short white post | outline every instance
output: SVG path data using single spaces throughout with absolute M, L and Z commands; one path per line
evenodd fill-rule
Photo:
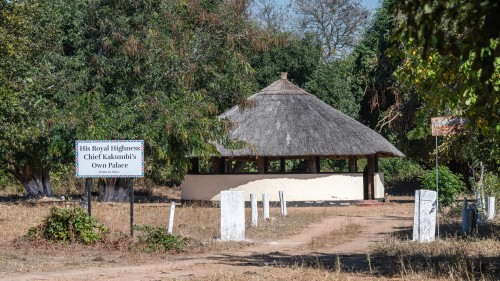
M 493 220 L 495 217 L 495 197 L 488 197 L 487 214 L 487 219 L 489 220 Z
M 270 218 L 269 211 L 269 195 L 267 194 L 262 194 L 263 210 L 263 217 L 266 221 L 267 220 Z
M 428 190 L 416 190 L 415 193 L 414 225 L 413 228 L 413 241 L 420 242 L 430 242 L 435 241 L 436 233 L 437 191 Z
M 168 225 L 168 234 L 172 234 L 173 230 L 174 215 L 175 211 L 175 201 L 171 201 L 170 208 L 169 220 Z
M 470 230 L 470 215 L 468 206 L 467 202 L 467 198 L 464 198 L 462 213 L 462 221 L 461 225 L 462 233 L 467 234 L 469 234 Z
M 286 202 L 284 191 L 279 191 L 280 205 L 281 210 L 281 214 L 282 216 L 286 216 L 287 215 Z
M 257 203 L 257 199 L 255 194 L 250 194 L 251 206 L 251 225 L 253 226 L 257 226 L 258 224 L 258 214 Z
M 221 241 L 245 241 L 245 200 L 243 191 L 221 191 L 220 195 L 221 223 Z

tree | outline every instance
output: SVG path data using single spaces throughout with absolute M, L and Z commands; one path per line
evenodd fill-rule
M 358 41 L 364 26 L 367 22 L 369 17 L 369 11 L 361 6 L 359 0 L 339 0 L 335 1 L 327 0 L 316 0 L 312 1 L 300 0 L 296 0 L 294 3 L 298 16 L 298 21 L 300 28 L 303 32 L 311 32 L 317 34 L 321 41 L 323 50 L 322 57 L 323 60 L 330 60 L 335 58 L 339 58 L 349 53 Z
M 338 60 L 336 61 L 326 62 L 320 65 L 313 74 L 309 82 L 305 83 L 305 89 L 336 109 L 356 119 L 359 117 L 360 102 L 363 96 L 363 92 L 359 90 L 355 76 L 353 74 L 353 65 L 351 61 L 345 60 Z
M 286 28 L 289 23 L 289 15 L 288 11 L 291 5 L 292 4 L 283 5 L 277 4 L 276 1 L 268 0 L 255 0 L 250 7 L 251 18 L 259 27 L 267 32 L 272 33 L 277 33 L 284 32 Z
M 428 0 L 424 1 L 395 1 L 392 7 L 394 13 L 402 13 L 405 18 L 398 23 L 397 41 L 401 42 L 401 57 L 404 61 L 398 71 L 398 78 L 408 87 L 412 87 L 424 102 L 424 106 L 420 111 L 422 119 L 439 114 L 456 114 L 466 118 L 471 129 L 477 134 L 489 139 L 496 144 L 500 137 L 500 63 L 500 5 L 495 1 L 437 1 Z M 500 155 L 500 147 L 496 145 L 492 149 L 497 160 Z
M 70 158 L 72 146 L 66 141 L 71 134 L 71 128 L 63 120 L 64 108 L 69 94 L 77 88 L 70 74 L 77 63 L 67 54 L 71 49 L 73 32 L 68 27 L 72 25 L 74 18 L 71 8 L 81 3 L 77 1 L 70 5 L 66 6 L 59 2 L 39 0 L 41 1 L 0 1 L 0 53 L 2 57 L 0 64 L 0 120 L 2 128 L 0 132 L 0 168 L 16 177 L 21 183 L 29 196 L 51 196 L 50 172 L 53 165 Z
M 75 98 L 69 112 L 76 124 L 76 136 L 80 139 L 145 139 L 146 153 L 146 174 L 158 182 L 180 183 L 190 164 L 187 156 L 207 157 L 216 152 L 213 141 L 224 141 L 226 124 L 217 119 L 218 112 L 239 100 L 250 92 L 251 86 L 249 75 L 251 68 L 240 51 L 249 39 L 241 27 L 245 22 L 242 12 L 247 9 L 238 2 L 226 4 L 222 1 L 175 2 L 159 0 L 155 1 L 95 0 L 87 8 L 81 51 L 84 58 L 84 72 L 87 73 L 84 92 Z M 107 179 L 99 182 L 101 199 L 108 201 L 117 201 L 125 199 L 128 182 L 123 180 Z
M 307 34 L 301 39 L 289 34 L 288 33 L 274 35 L 277 36 L 285 36 L 285 44 L 271 45 L 268 49 L 251 54 L 251 65 L 255 71 L 255 78 L 258 84 L 259 90 L 278 79 L 279 72 L 287 72 L 289 80 L 301 87 L 309 80 L 320 63 L 321 50 L 314 34 Z

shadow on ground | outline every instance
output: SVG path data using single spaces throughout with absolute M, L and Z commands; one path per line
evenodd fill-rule
M 406 243 L 415 250 L 421 247 L 443 247 L 442 251 L 436 251 L 436 254 L 428 255 L 418 251 L 407 251 L 403 248 L 396 250 L 376 250 L 368 254 L 343 254 L 320 252 L 316 252 L 306 255 L 297 255 L 281 252 L 259 253 L 245 256 L 228 254 L 209 257 L 209 259 L 215 260 L 219 263 L 234 266 L 258 266 L 311 268 L 332 271 L 367 274 L 374 276 L 393 277 L 408 276 L 412 274 L 421 274 L 435 278 L 449 278 L 451 274 L 459 279 L 471 279 L 478 278 L 484 280 L 499 280 L 500 274 L 500 251 L 495 256 L 469 255 L 459 248 L 447 248 L 441 244 L 416 244 L 412 243 Z M 447 237 L 456 241 L 478 241 L 482 239 L 500 239 L 497 234 L 500 233 L 500 224 L 488 224 L 480 226 L 476 234 L 463 237 L 460 233 L 460 226 L 455 224 L 443 224 L 441 228 L 442 241 L 446 241 Z M 392 235 L 399 241 L 404 243 L 412 239 L 412 228 L 401 228 Z

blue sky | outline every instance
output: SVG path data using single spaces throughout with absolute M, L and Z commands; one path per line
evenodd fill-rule
M 376 8 L 380 5 L 379 0 L 362 0 L 361 2 L 363 6 L 364 6 L 368 8 L 373 12 L 374 12 Z
M 369 9 L 373 12 L 374 12 L 376 8 L 380 5 L 379 0 L 361 0 L 361 4 Z M 291 1 L 289 0 L 277 0 L 278 3 L 288 3 Z

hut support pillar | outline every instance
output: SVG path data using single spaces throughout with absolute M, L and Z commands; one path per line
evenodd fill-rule
M 348 169 L 349 173 L 357 173 L 357 157 L 355 156 L 349 156 L 348 161 Z
M 283 174 L 286 172 L 285 160 L 286 159 L 282 158 L 280 160 L 280 173 Z
M 213 173 L 216 174 L 224 174 L 225 172 L 225 158 L 221 158 L 215 157 L 213 158 L 212 159 L 212 165 Z
M 316 167 L 316 173 L 320 173 L 321 171 L 321 160 L 319 156 L 317 156 L 315 157 Z
M 366 173 L 367 181 L 367 185 L 365 195 L 365 200 L 374 200 L 374 188 L 375 180 L 374 180 L 376 156 L 374 155 L 369 155 L 367 160 L 367 169 Z
M 318 165 L 317 157 L 311 156 L 313 157 L 308 157 L 307 160 L 308 172 L 311 173 L 318 173 L 319 166 Z
M 264 174 L 265 172 L 266 167 L 265 162 L 265 161 L 264 157 L 259 157 L 256 159 L 257 169 L 258 174 Z

